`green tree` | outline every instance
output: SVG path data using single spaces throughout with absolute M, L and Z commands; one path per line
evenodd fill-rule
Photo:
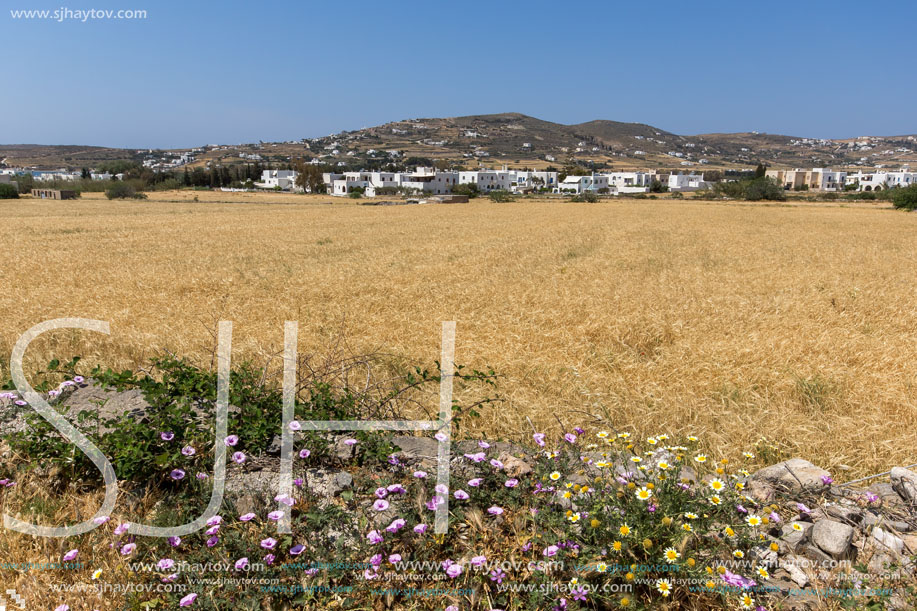
M 766 168 L 763 163 L 759 163 L 755 170 L 754 178 L 758 179 L 759 178 L 764 178 L 766 175 Z
M 891 189 L 888 193 L 893 203 L 894 207 L 898 209 L 913 210 L 917 209 L 917 184 L 913 184 L 907 187 Z
M 17 199 L 19 196 L 18 190 L 13 185 L 4 183 L 0 185 L 0 199 Z
M 315 193 L 326 193 L 326 187 L 324 183 L 322 169 L 318 166 L 306 163 L 299 159 L 295 165 L 294 163 L 294 168 L 297 173 L 295 184 L 308 192 Z

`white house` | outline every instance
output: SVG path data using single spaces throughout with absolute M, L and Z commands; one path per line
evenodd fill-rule
M 615 187 L 618 193 L 638 193 L 647 192 L 652 183 L 656 178 L 656 173 L 638 172 L 616 172 L 604 175 L 608 178 L 609 185 Z
M 570 193 L 581 194 L 586 192 L 599 193 L 616 193 L 617 191 L 613 186 L 609 184 L 608 176 L 600 174 L 594 174 L 587 176 L 567 176 L 563 181 L 558 184 L 557 192 L 562 193 Z
M 917 172 L 902 171 L 894 172 L 859 172 L 846 175 L 846 185 L 857 185 L 857 190 L 862 191 L 880 191 L 888 188 L 899 187 L 906 187 L 917 183 Z
M 558 181 L 558 173 L 545 171 L 510 171 L 511 179 L 511 190 L 515 192 L 524 192 L 532 190 L 547 189 L 552 191 L 557 187 Z
M 480 171 L 467 171 L 459 172 L 459 184 L 465 184 L 476 185 L 479 191 L 485 193 L 497 190 L 511 190 L 515 175 L 505 170 L 482 170 Z
M 269 189 L 275 189 L 278 187 L 284 191 L 288 191 L 295 188 L 295 181 L 298 174 L 292 170 L 264 170 L 262 174 L 262 179 L 260 183 L 256 183 L 256 186 Z
M 669 191 L 694 191 L 707 188 L 710 184 L 705 182 L 702 175 L 694 174 L 673 174 L 668 175 L 668 187 Z

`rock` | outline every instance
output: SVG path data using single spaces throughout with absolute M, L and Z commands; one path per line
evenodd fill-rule
M 532 472 L 532 468 L 528 463 L 521 459 L 506 452 L 502 452 L 498 457 L 498 460 L 504 464 L 504 472 L 510 477 L 515 478 L 526 475 Z
M 753 479 L 749 479 L 747 487 L 748 496 L 760 503 L 768 503 L 774 499 L 775 495 L 774 487 L 768 483 L 764 481 Z
M 392 444 L 400 449 L 400 456 L 406 464 L 419 466 L 424 469 L 433 469 L 436 465 L 438 449 L 438 444 L 437 440 L 427 437 L 403 436 L 397 436 L 392 439 Z
M 810 560 L 809 566 L 815 565 L 817 567 L 829 568 L 834 560 L 831 556 L 826 553 L 813 544 L 810 544 L 801 546 L 800 550 L 797 550 L 802 556 Z
M 798 556 L 790 555 L 779 562 L 779 566 L 787 572 L 791 580 L 799 587 L 805 587 L 809 580 L 805 572 L 799 567 L 808 565 L 807 560 Z
M 353 478 L 351 474 L 345 471 L 335 471 L 318 468 L 311 468 L 306 470 L 305 475 L 305 485 L 312 494 L 324 498 L 331 498 L 338 495 L 343 491 L 351 487 L 353 483 Z
M 348 461 L 354 456 L 354 446 L 344 443 L 351 437 L 345 436 L 335 439 L 334 449 L 334 453 L 337 458 L 343 461 Z
M 809 540 L 810 534 L 814 524 L 807 522 L 797 522 L 802 530 L 795 530 L 790 523 L 785 525 L 781 528 L 781 538 L 787 545 L 790 549 L 795 550 Z
M 899 558 L 904 548 L 904 540 L 884 530 L 880 527 L 875 527 L 872 531 L 870 538 L 882 552 L 890 555 L 895 558 Z
M 849 525 L 827 519 L 823 519 L 815 523 L 811 533 L 812 542 L 820 549 L 836 560 L 846 558 L 851 551 L 855 529 Z
M 880 498 L 882 505 L 895 507 L 903 505 L 902 498 L 893 487 L 891 483 L 874 483 L 867 490 L 874 493 Z
M 896 467 L 891 469 L 890 475 L 892 487 L 905 502 L 912 505 L 917 504 L 917 474 L 907 469 L 900 467 Z
M 266 454 L 273 456 L 276 456 L 280 454 L 282 447 L 282 439 L 280 435 L 274 435 L 267 449 L 266 450 Z
M 859 524 L 863 517 L 863 512 L 861 508 L 841 505 L 831 505 L 826 508 L 826 515 L 830 517 L 838 519 L 840 521 L 850 524 Z
M 827 471 L 818 467 L 807 461 L 799 458 L 795 458 L 761 469 L 752 475 L 751 480 L 763 482 L 785 491 L 796 492 L 803 490 L 819 489 L 825 486 L 821 477 L 830 475 Z
M 266 507 L 276 505 L 273 499 L 279 492 L 279 486 L 280 476 L 279 472 L 268 470 L 246 472 L 231 469 L 226 477 L 225 490 L 227 498 L 234 503 L 236 509 L 239 513 L 260 512 Z

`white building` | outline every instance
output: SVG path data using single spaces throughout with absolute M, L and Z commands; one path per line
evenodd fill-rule
M 459 172 L 459 184 L 464 184 L 475 185 L 481 193 L 485 193 L 497 190 L 510 190 L 514 181 L 515 175 L 506 170 L 481 170 L 479 171 L 467 171 Z
M 618 193 L 638 193 L 647 192 L 652 183 L 656 178 L 656 173 L 640 172 L 616 172 L 614 173 L 606 174 L 610 186 L 615 187 Z
M 580 194 L 588 192 L 597 193 L 610 193 L 614 194 L 618 192 L 613 186 L 609 184 L 608 176 L 600 174 L 593 174 L 588 176 L 567 176 L 563 181 L 558 184 L 557 192 L 562 193 L 571 193 Z
M 272 189 L 280 188 L 285 191 L 293 190 L 295 187 L 295 181 L 297 176 L 297 172 L 290 170 L 264 170 L 262 174 L 262 180 L 255 185 L 261 188 Z
M 710 184 L 703 180 L 703 175 L 693 174 L 673 174 L 668 175 L 668 187 L 669 191 L 693 191 L 708 188 Z
M 906 187 L 917 183 L 917 172 L 902 171 L 894 172 L 884 172 L 859 172 L 851 174 L 847 174 L 845 181 L 847 185 L 857 185 L 857 191 L 879 191 L 890 188 L 897 187 Z

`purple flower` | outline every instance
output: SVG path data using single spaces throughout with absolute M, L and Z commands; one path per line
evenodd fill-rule
M 244 570 L 249 564 L 248 557 L 244 557 L 239 559 L 235 563 L 235 570 Z
M 799 512 L 806 514 L 811 514 L 812 510 L 808 508 L 805 504 L 801 503 L 797 503 L 796 507 Z
M 85 380 L 86 379 L 82 376 L 76 376 L 73 378 L 73 382 L 75 382 L 77 384 L 82 384 Z
M 305 481 L 301 478 L 297 478 L 293 480 L 293 484 L 298 487 L 302 487 Z
M 391 554 L 388 558 L 388 562 L 391 564 L 395 564 L 402 561 L 402 557 L 401 555 L 396 553 L 397 554 Z
M 188 445 L 181 449 L 181 453 L 186 456 L 192 456 L 196 454 L 196 450 L 192 446 Z
M 502 580 L 506 577 L 506 573 L 500 569 L 496 569 L 490 572 L 490 579 L 498 584 L 502 584 Z
M 239 441 L 239 437 L 235 435 L 228 435 L 224 440 L 225 445 L 231 447 L 236 446 Z
M 219 537 L 215 536 L 211 536 L 206 542 L 207 547 L 211 548 L 215 546 L 219 541 Z
M 75 559 L 80 551 L 77 549 L 73 549 L 69 551 L 63 556 L 63 561 L 68 562 Z
M 460 564 L 452 563 L 446 569 L 446 574 L 451 578 L 455 578 L 462 574 L 464 568 Z
M 275 497 L 275 501 L 287 506 L 291 507 L 295 504 L 295 500 L 291 497 L 285 494 L 280 494 Z
M 279 510 L 275 511 L 269 512 L 267 517 L 271 520 L 274 521 L 278 521 L 283 518 L 284 514 L 284 512 Z
M 775 512 L 772 511 L 768 516 L 771 521 L 775 523 L 779 523 L 781 520 L 780 515 Z
M 129 555 L 136 550 L 136 543 L 128 543 L 121 547 L 120 552 L 121 555 Z
M 256 513 L 248 513 L 241 515 L 239 518 L 240 521 L 246 522 L 250 521 L 256 517 Z
M 387 462 L 390 464 L 397 466 L 401 465 L 401 462 L 395 454 L 391 454 L 393 455 L 390 455 Z
M 387 487 L 387 491 L 390 493 L 404 494 L 408 491 L 404 487 L 399 484 L 392 484 Z
M 218 515 L 214 515 L 206 521 L 206 525 L 211 526 L 218 525 L 222 523 L 222 517 Z
M 501 470 L 504 466 L 502 462 L 496 459 L 491 459 L 489 464 L 497 470 Z
M 277 542 L 275 539 L 268 537 L 260 542 L 260 546 L 265 549 L 271 550 L 275 548 Z
M 436 510 L 437 507 L 445 502 L 443 498 L 437 495 L 434 495 L 431 500 L 426 503 L 426 506 L 428 510 L 432 511 Z
M 476 556 L 471 558 L 471 562 L 472 566 L 479 567 L 485 564 L 487 560 L 486 556 L 482 555 Z
M 749 513 L 748 512 L 746 508 L 745 508 L 741 505 L 737 505 L 736 508 L 737 512 L 745 514 Z
M 399 518 L 394 520 L 390 524 L 385 530 L 392 533 L 395 533 L 406 525 L 406 520 Z
M 380 552 L 372 556 L 369 560 L 370 565 L 375 568 L 381 565 L 383 561 L 383 556 Z
M 447 441 L 448 437 L 445 433 L 441 432 L 437 432 L 434 436 L 434 438 L 438 441 L 442 442 Z
M 426 478 L 428 474 L 424 471 L 415 471 L 413 474 L 414 477 L 420 479 L 424 479 Z
M 168 558 L 163 558 L 158 561 L 157 566 L 158 569 L 164 571 L 171 569 L 175 566 L 175 560 Z
M 388 494 L 388 490 L 384 487 L 380 487 L 376 489 L 374 493 L 376 497 L 380 499 L 384 499 Z
M 242 452 L 235 452 L 232 456 L 232 460 L 238 464 L 243 464 L 246 460 L 246 455 Z
M 389 502 L 382 499 L 377 499 L 373 504 L 373 509 L 377 511 L 384 511 L 388 509 L 390 505 Z
M 720 575 L 721 579 L 731 586 L 746 589 L 756 585 L 755 581 L 733 573 L 727 569 L 724 573 Z
M 179 603 L 179 607 L 187 607 L 194 603 L 198 596 L 199 595 L 195 593 L 191 593 L 181 599 Z
M 437 493 L 442 494 L 447 494 L 448 492 L 448 488 L 446 485 L 442 484 L 437 484 L 434 489 Z
M 26 406 L 27 404 L 27 402 L 22 400 L 16 400 L 15 403 L 18 406 Z
M 497 516 L 497 515 L 501 515 L 504 511 L 503 509 L 497 506 L 492 506 L 486 510 L 489 514 Z
M 833 483 L 834 482 L 833 478 L 829 475 L 825 475 L 821 477 L 821 479 L 824 485 L 829 485 Z
M 178 547 L 181 543 L 181 538 L 177 536 L 171 536 L 168 538 L 168 542 L 171 547 Z
M 464 457 L 469 459 L 476 463 L 479 463 L 485 460 L 486 456 L 484 452 L 479 452 L 472 454 L 464 454 Z
M 171 471 L 170 476 L 173 480 L 180 480 L 184 478 L 186 474 L 183 470 L 179 469 L 173 469 L 175 470 Z
M 571 433 L 568 433 L 564 435 L 564 439 L 568 442 L 572 444 L 574 444 L 575 443 L 577 439 L 576 435 L 575 435 Z
M 515 488 L 518 484 L 519 483 L 518 479 L 512 478 L 505 481 L 504 486 L 510 488 Z
M 162 578 L 161 581 L 163 583 L 171 583 L 175 581 L 178 577 L 179 575 L 178 573 L 174 573 Z
M 460 489 L 454 492 L 454 496 L 456 499 L 463 500 L 467 500 L 469 497 L 468 493 Z
M 299 453 L 299 457 L 304 459 L 309 457 L 311 455 L 311 451 L 307 449 L 301 449 Z
M 302 429 L 301 425 L 298 421 L 294 420 L 292 420 L 289 424 L 289 429 L 292 431 L 298 431 Z
M 421 523 L 421 524 L 416 525 L 413 529 L 414 532 L 418 534 L 424 534 L 428 528 L 426 524 Z
M 270 553 L 269 553 L 264 556 L 264 560 L 266 564 L 271 565 L 273 564 L 276 558 L 274 554 Z
M 355 439 L 349 438 L 351 439 L 345 439 L 343 443 L 345 444 L 343 445 L 351 446 L 351 447 L 357 444 L 357 440 Z
M 581 429 L 583 428 L 576 426 L 578 427 L 574 427 L 574 431 L 579 435 L 581 435 L 585 433 L 584 429 Z
M 571 592 L 575 601 L 586 601 L 586 590 L 580 586 L 575 587 Z
M 545 434 L 541 433 L 534 433 L 533 436 L 535 443 L 541 447 L 545 447 Z
M 209 478 L 208 474 L 202 472 L 198 472 L 195 477 L 199 480 L 204 480 Z
M 872 492 L 866 492 L 866 496 L 867 502 L 871 504 L 873 503 L 877 503 L 879 500 L 879 496 L 876 494 Z
M 367 533 L 367 539 L 371 545 L 375 545 L 382 542 L 383 538 L 379 532 L 374 530 Z
M 297 556 L 301 554 L 304 550 L 306 546 L 299 544 L 298 544 L 294 546 L 289 550 L 289 554 L 292 556 Z
M 130 524 L 129 522 L 125 522 L 116 527 L 113 532 L 117 536 L 121 535 L 128 531 Z
M 161 431 L 160 436 L 163 441 L 171 441 L 174 437 L 174 433 L 170 431 L 165 431 L 167 432 L 162 432 Z
M 478 487 L 480 486 L 482 482 L 482 478 L 473 478 L 467 482 L 470 487 Z
M 543 550 L 543 556 L 547 557 L 551 557 L 557 554 L 559 550 L 558 546 L 554 545 L 550 545 Z
M 219 524 L 211 527 L 205 531 L 205 534 L 209 536 L 216 535 L 220 528 Z

